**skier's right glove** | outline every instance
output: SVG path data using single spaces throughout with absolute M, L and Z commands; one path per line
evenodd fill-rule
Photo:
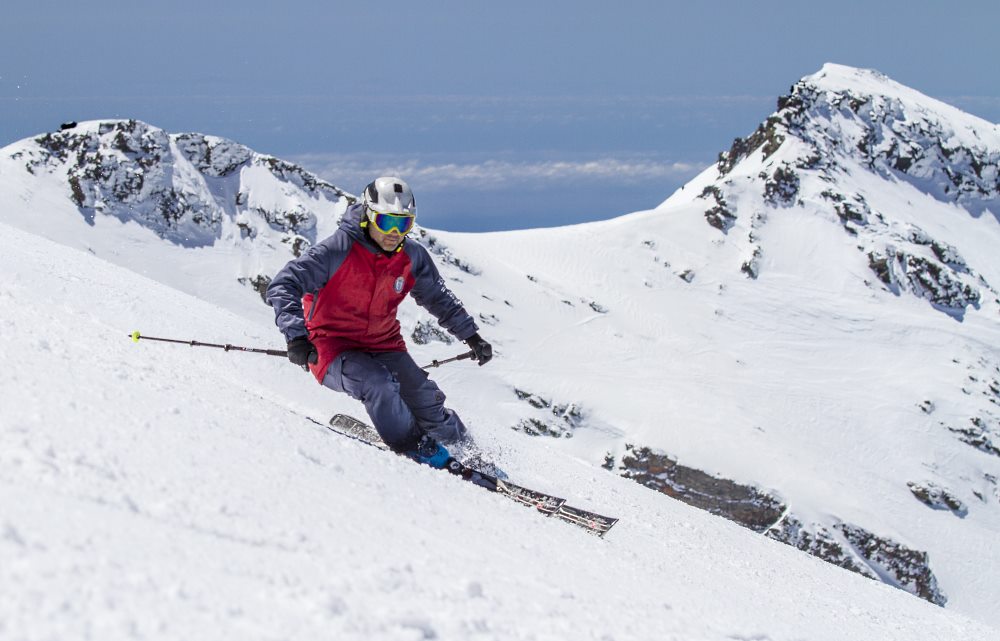
M 307 337 L 300 337 L 288 342 L 287 347 L 287 357 L 293 364 L 301 366 L 304 370 L 308 370 L 308 364 L 316 363 L 318 359 L 318 355 L 314 346 Z
M 477 333 L 467 339 L 466 342 L 473 351 L 478 364 L 481 366 L 492 360 L 493 355 L 492 345 L 483 339 Z

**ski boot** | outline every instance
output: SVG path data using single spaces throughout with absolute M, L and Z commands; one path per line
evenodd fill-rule
M 433 438 L 426 434 L 422 436 L 415 449 L 404 452 L 405 455 L 420 463 L 439 469 L 449 469 L 451 472 L 453 466 L 449 463 L 457 463 L 448 451 Z

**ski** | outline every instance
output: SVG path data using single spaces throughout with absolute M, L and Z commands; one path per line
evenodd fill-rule
M 466 480 L 525 505 L 534 507 L 547 515 L 555 514 L 565 503 L 564 499 L 526 488 L 500 479 L 493 475 L 471 468 L 457 461 L 459 466 L 448 470 Z M 338 414 L 330 419 L 330 427 L 338 432 L 377 448 L 388 451 L 387 447 L 373 427 L 353 417 L 342 414 Z
M 619 519 L 613 518 L 566 505 L 565 499 L 527 488 L 521 486 L 453 460 L 447 470 L 474 484 L 521 504 L 534 508 L 546 516 L 552 516 L 582 528 L 599 536 L 603 536 Z M 337 414 L 330 419 L 328 426 L 310 418 L 310 420 L 336 433 L 382 450 L 390 451 L 373 427 L 349 415 Z
M 365 423 L 345 414 L 336 414 L 329 420 L 329 425 L 333 430 L 357 440 L 362 441 L 374 447 L 387 451 L 389 450 L 388 446 L 383 442 L 375 429 Z
M 555 514 L 557 518 L 588 530 L 600 536 L 602 536 L 616 524 L 619 519 L 602 515 L 563 504 Z

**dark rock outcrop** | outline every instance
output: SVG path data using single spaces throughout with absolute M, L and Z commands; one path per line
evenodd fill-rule
M 411 335 L 411 338 L 415 344 L 423 345 L 433 342 L 440 342 L 446 344 L 452 344 L 455 340 L 435 322 L 423 320 L 417 323 Z
M 950 511 L 957 516 L 964 518 L 968 513 L 968 507 L 948 490 L 930 482 L 909 482 L 907 485 L 914 497 L 932 509 Z
M 534 436 L 546 436 L 560 438 L 571 438 L 575 429 L 581 426 L 585 420 L 585 414 L 581 406 L 575 403 L 556 403 L 537 394 L 519 389 L 514 389 L 515 396 L 537 410 L 541 410 L 528 417 L 521 420 L 512 429 Z
M 910 549 L 888 538 L 877 535 L 859 526 L 836 521 L 829 527 L 818 524 L 806 526 L 779 497 L 758 488 L 711 475 L 701 470 L 680 464 L 674 457 L 646 448 L 626 444 L 626 451 L 617 469 L 620 474 L 650 488 L 691 505 L 728 519 L 771 538 L 793 546 L 835 565 L 900 588 L 938 605 L 944 605 L 947 599 L 938 587 L 926 553 Z M 606 457 L 603 467 L 615 470 L 613 457 Z
M 724 198 L 721 190 L 715 186 L 707 186 L 698 198 L 705 198 L 712 197 L 716 205 L 705 211 L 705 217 L 709 224 L 726 234 L 732 227 L 736 220 L 736 215 L 731 212 Z

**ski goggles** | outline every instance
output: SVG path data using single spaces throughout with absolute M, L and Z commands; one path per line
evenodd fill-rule
M 374 210 L 369 209 L 370 214 L 369 219 L 379 231 L 384 234 L 388 234 L 395 230 L 402 235 L 409 233 L 413 229 L 415 222 L 415 215 L 401 215 L 385 213 L 380 213 Z

